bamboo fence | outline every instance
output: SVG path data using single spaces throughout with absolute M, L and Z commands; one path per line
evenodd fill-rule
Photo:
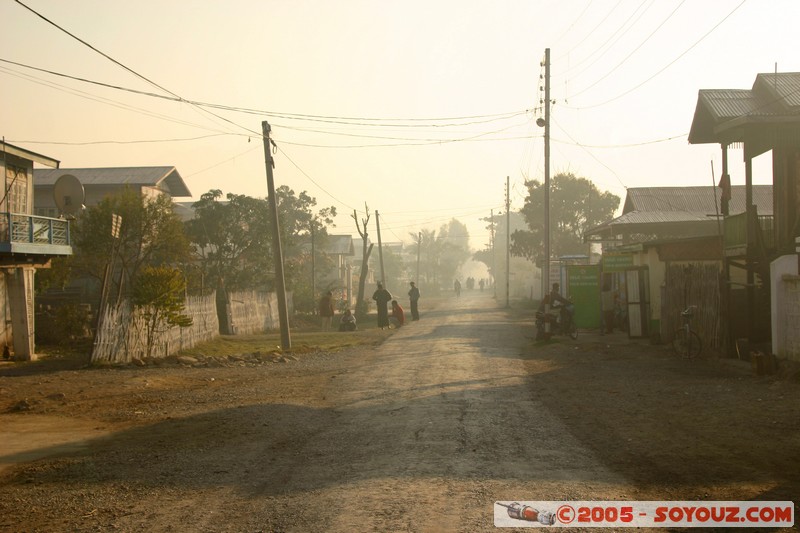
M 697 306 L 691 324 L 692 329 L 697 332 L 703 342 L 704 349 L 720 350 L 724 342 L 721 297 L 721 272 L 718 264 L 697 262 L 695 263 L 671 264 L 667 267 L 665 288 L 662 297 L 661 320 L 661 339 L 666 342 L 672 342 L 674 333 L 682 324 L 680 313 L 689 306 Z

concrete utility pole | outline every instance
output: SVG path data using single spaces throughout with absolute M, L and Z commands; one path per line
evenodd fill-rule
M 381 281 L 384 287 L 388 290 L 387 285 L 387 281 L 385 277 L 385 271 L 384 266 L 382 244 L 381 237 L 380 222 L 379 213 L 376 209 L 375 214 L 376 218 L 377 234 L 379 250 L 379 258 L 381 273 Z
M 506 267 L 506 308 L 510 308 L 510 201 L 509 178 L 507 175 L 506 190 Z
M 493 208 L 490 212 L 490 233 L 492 256 L 492 275 L 493 296 L 496 301 L 497 297 L 497 289 L 496 285 L 497 275 L 496 267 L 495 244 L 495 223 L 494 221 Z
M 283 350 L 291 350 L 291 340 L 290 336 L 283 264 L 283 257 L 281 245 L 278 214 L 273 175 L 274 160 L 272 156 L 270 134 L 271 128 L 267 121 L 262 121 L 262 133 L 264 146 L 268 193 L 268 200 L 273 230 L 273 247 L 276 277 L 275 281 L 278 304 L 281 339 L 281 346 Z
M 421 232 L 418 232 L 418 243 L 417 258 L 416 271 L 415 282 L 418 286 L 419 284 L 420 259 L 421 251 L 421 238 L 422 240 Z
M 544 125 L 544 163 L 545 167 L 544 172 L 544 261 L 542 274 L 543 286 L 543 298 L 550 290 L 550 184 L 550 49 L 546 47 L 544 64 L 545 70 Z M 549 322 L 545 320 L 545 331 L 549 333 Z M 550 305 L 545 303 L 545 313 L 549 312 Z

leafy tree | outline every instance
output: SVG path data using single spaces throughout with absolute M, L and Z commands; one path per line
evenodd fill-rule
M 470 256 L 468 245 L 469 236 L 466 226 L 457 219 L 453 219 L 440 227 L 439 231 L 423 229 L 420 234 L 413 236 L 420 253 L 420 273 L 429 289 L 438 289 L 442 283 L 451 283 L 458 269 Z
M 189 247 L 180 219 L 175 215 L 170 197 L 163 194 L 150 199 L 128 187 L 119 193 L 106 198 L 96 205 L 86 209 L 77 219 L 72 234 L 75 253 L 69 263 L 71 277 L 89 276 L 99 280 L 103 279 L 105 267 L 111 258 L 113 248 L 115 271 L 120 274 L 112 275 L 111 295 L 123 294 L 136 284 L 138 275 L 142 267 L 175 264 L 188 259 Z M 118 240 L 112 236 L 112 214 L 120 215 L 121 225 Z
M 583 243 L 583 235 L 586 230 L 608 220 L 612 217 L 620 202 L 620 198 L 608 192 L 600 192 L 592 182 L 585 178 L 580 178 L 571 173 L 558 173 L 550 182 L 550 249 L 552 258 L 563 255 L 587 253 L 587 245 Z M 511 253 L 516 256 L 521 256 L 533 260 L 543 260 L 544 242 L 544 194 L 543 183 L 535 180 L 526 182 L 528 192 L 522 212 L 530 230 L 518 230 L 512 233 Z
M 195 218 L 185 223 L 190 241 L 195 244 L 203 276 L 217 289 L 225 288 L 231 290 L 265 287 L 270 288 L 274 279 L 274 267 L 272 241 L 272 227 L 268 213 L 269 206 L 267 200 L 229 193 L 226 197 L 227 201 L 222 201 L 222 192 L 215 189 L 203 194 L 200 200 L 194 204 Z M 284 251 L 284 271 L 287 289 L 292 290 L 306 283 L 304 273 L 306 259 L 297 250 L 302 240 L 307 238 L 313 225 L 318 235 L 324 235 L 326 226 L 331 225 L 336 212 L 334 207 L 323 208 L 314 214 L 315 199 L 302 191 L 298 197 L 288 186 L 281 186 L 276 191 L 282 247 Z
M 200 200 L 194 204 L 195 218 L 186 222 L 186 232 L 196 251 L 203 276 L 216 289 L 228 288 L 235 289 L 265 285 L 271 278 L 272 267 L 269 243 L 271 232 L 267 214 L 268 205 L 265 200 L 229 193 L 226 202 L 221 201 L 222 190 L 211 190 L 201 196 Z
M 187 327 L 192 326 L 192 319 L 183 313 L 185 306 L 184 301 L 186 284 L 182 272 L 174 268 L 145 266 L 142 270 L 131 292 L 131 300 L 134 308 L 140 310 L 145 321 L 146 335 L 146 355 L 150 357 L 159 334 L 169 330 L 172 326 Z

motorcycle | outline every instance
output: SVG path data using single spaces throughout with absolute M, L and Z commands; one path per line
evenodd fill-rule
M 574 305 L 572 303 L 558 307 L 559 313 L 556 315 L 552 313 L 546 313 L 537 310 L 535 323 L 537 331 L 536 340 L 549 340 L 554 335 L 566 335 L 575 340 L 578 336 L 578 332 L 577 327 L 574 321 Z M 545 331 L 545 324 L 549 323 L 549 332 Z

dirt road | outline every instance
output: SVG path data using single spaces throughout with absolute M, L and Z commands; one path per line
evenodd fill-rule
M 713 360 L 689 362 L 674 358 L 662 348 L 628 341 L 620 334 L 609 337 L 582 335 L 578 340 L 539 345 L 530 340 L 530 316 L 498 309 L 488 294 L 474 293 L 449 301 L 393 334 L 378 348 L 306 355 L 286 364 L 204 368 L 53 369 L 45 374 L 0 369 L 0 531 L 172 531 L 177 532 L 336 531 L 493 531 L 493 503 L 498 500 L 800 500 L 800 386 L 795 379 L 753 377 L 746 367 Z

